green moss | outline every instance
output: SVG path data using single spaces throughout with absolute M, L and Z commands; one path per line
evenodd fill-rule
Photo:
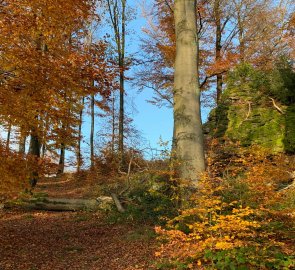
M 240 141 L 241 145 L 246 146 L 256 144 L 268 149 L 271 149 L 272 152 L 279 152 L 284 151 L 284 141 L 283 143 L 285 132 L 285 120 L 279 112 L 272 108 L 259 108 L 255 107 L 246 109 L 238 106 L 235 106 L 229 110 L 228 116 L 229 122 L 225 135 L 229 138 L 236 141 Z
M 205 126 L 209 131 L 209 135 L 219 138 L 224 137 L 233 141 L 239 141 L 242 146 L 258 145 L 272 153 L 284 152 L 295 153 L 295 105 L 286 103 L 275 97 L 276 103 L 285 113 L 280 113 L 274 106 L 270 97 L 276 86 L 273 82 L 275 78 L 267 79 L 269 75 L 256 70 L 249 65 L 244 64 L 230 74 L 228 78 L 227 87 L 223 94 L 221 103 L 210 113 L 209 120 Z
M 284 142 L 286 152 L 290 153 L 294 153 L 295 151 L 295 105 L 290 105 L 286 111 L 286 115 L 285 118 L 286 122 L 285 135 L 283 142 Z

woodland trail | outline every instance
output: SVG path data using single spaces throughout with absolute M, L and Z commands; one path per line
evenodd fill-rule
M 76 270 L 118 270 L 151 269 L 149 265 L 153 259 L 155 243 L 153 236 L 153 228 L 146 226 L 138 226 L 127 224 L 110 224 L 105 220 L 103 215 L 99 213 L 81 212 L 58 212 L 36 211 L 12 210 L 2 210 L 0 213 L 0 270 Z M 55 191 L 54 184 L 50 185 L 50 189 L 51 197 L 56 190 L 56 196 L 58 197 L 59 190 L 63 192 L 62 197 L 65 194 L 71 194 L 71 197 L 81 197 L 79 192 L 77 196 L 72 195 L 78 193 L 73 190 L 69 190 L 75 185 L 68 182 L 62 183 L 58 182 L 58 185 Z M 62 186 L 67 185 L 71 188 L 66 188 Z

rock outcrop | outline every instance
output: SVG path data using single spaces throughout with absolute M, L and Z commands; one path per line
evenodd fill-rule
M 295 104 L 291 102 L 283 102 L 273 94 L 271 87 L 269 78 L 264 78 L 260 73 L 261 81 L 251 66 L 242 67 L 242 72 L 230 79 L 226 89 L 223 94 L 221 102 L 216 108 L 212 110 L 209 116 L 208 121 L 204 126 L 204 131 L 211 136 L 222 139 L 227 139 L 240 142 L 241 146 L 259 145 L 272 153 L 284 152 L 291 153 L 295 153 Z M 295 88 L 286 90 L 295 92 Z

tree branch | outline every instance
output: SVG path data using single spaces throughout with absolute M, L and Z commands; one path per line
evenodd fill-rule
M 165 3 L 173 15 L 174 12 L 172 8 L 167 0 L 164 0 Z
M 277 110 L 279 112 L 282 114 L 285 114 L 281 108 L 276 104 L 274 99 L 270 97 L 271 102 L 272 100 L 273 105 Z

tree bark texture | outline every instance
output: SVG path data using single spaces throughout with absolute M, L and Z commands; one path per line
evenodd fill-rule
M 12 126 L 11 122 L 9 122 L 7 132 L 6 148 L 7 152 L 9 150 L 10 146 L 11 132 Z
M 196 184 L 200 173 L 205 170 L 204 150 L 203 141 L 203 136 L 200 107 L 200 90 L 198 82 L 198 69 L 197 65 L 198 59 L 198 40 L 196 22 L 196 1 L 192 0 L 175 0 L 175 8 L 174 13 L 176 32 L 176 52 L 174 82 L 174 121 L 175 129 L 176 155 L 179 162 L 179 176 L 183 179 L 190 179 Z
M 57 175 L 63 174 L 64 173 L 65 161 L 65 144 L 63 143 L 61 143 L 60 152 L 59 163 L 58 168 Z
M 215 57 L 216 62 L 220 61 L 221 59 L 221 51 L 222 47 L 221 42 L 222 37 L 221 20 L 220 1 L 221 0 L 215 0 L 214 6 L 215 20 L 216 28 L 216 32 Z M 221 97 L 222 92 L 223 78 L 222 74 L 217 74 L 216 77 L 216 103 L 219 104 Z
M 93 93 L 91 96 L 91 124 L 90 141 L 90 169 L 93 170 L 94 168 L 94 137 L 95 119 L 95 97 Z
M 81 110 L 80 109 L 79 118 L 78 137 L 78 141 L 77 154 L 77 172 L 81 172 L 80 171 L 82 163 L 81 145 L 82 135 L 82 130 L 83 116 L 84 98 L 83 96 L 82 101 L 82 106 L 83 106 Z
M 40 143 L 38 135 L 33 130 L 31 133 L 30 143 L 29 154 L 34 157 L 35 157 L 37 161 L 40 157 Z M 30 184 L 33 189 L 36 185 L 39 179 L 39 173 L 37 169 L 35 169 L 31 172 L 30 183 Z

